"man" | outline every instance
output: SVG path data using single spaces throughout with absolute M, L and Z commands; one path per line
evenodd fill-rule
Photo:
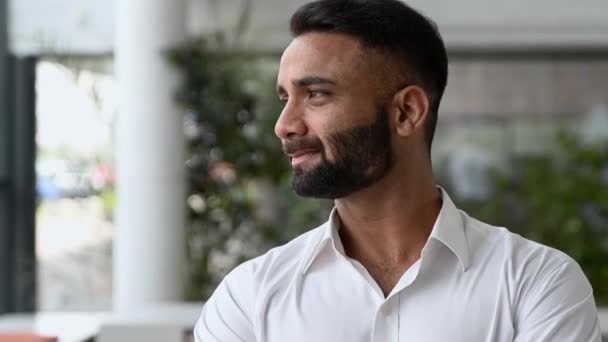
M 291 18 L 291 31 L 295 37 L 282 56 L 278 77 L 278 93 L 285 106 L 274 127 L 293 168 L 292 186 L 299 195 L 335 199 L 335 207 L 327 223 L 260 257 L 240 265 L 226 277 L 204 307 L 194 332 L 198 342 L 243 342 L 390 341 L 520 341 L 601 341 L 592 289 L 578 265 L 565 254 L 478 221 L 458 210 L 445 192 L 434 184 L 431 167 L 430 151 L 439 105 L 447 80 L 447 58 L 443 43 L 432 22 L 398 0 L 321 0 L 302 6 Z

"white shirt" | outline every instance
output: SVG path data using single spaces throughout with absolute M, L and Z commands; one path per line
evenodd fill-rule
M 424 342 L 428 341 L 497 342 L 538 342 L 545 341 L 600 342 L 601 338 L 596 307 L 590 285 L 577 263 L 562 252 L 525 239 L 504 229 L 485 224 L 458 210 L 446 193 L 442 191 L 443 205 L 420 259 L 404 273 L 390 294 L 385 298 L 380 288 L 361 264 L 345 255 L 338 233 L 339 219 L 334 209 L 328 222 L 261 256 L 240 265 L 225 278 L 205 305 L 195 328 L 196 342 Z

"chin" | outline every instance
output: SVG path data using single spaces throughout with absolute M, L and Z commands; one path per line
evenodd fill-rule
M 319 166 L 319 162 L 317 161 L 308 160 L 303 163 L 293 166 L 292 167 L 292 172 L 295 174 L 302 176 L 306 176 L 306 174 L 316 171 L 314 170 Z

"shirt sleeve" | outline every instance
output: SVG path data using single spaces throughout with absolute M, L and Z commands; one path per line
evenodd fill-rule
M 515 342 L 562 341 L 601 342 L 601 336 L 598 316 L 592 289 L 587 279 L 577 263 L 573 260 L 569 259 L 550 273 L 541 283 L 536 284 L 534 289 L 529 296 L 525 296 L 516 313 L 515 322 Z
M 195 342 L 255 342 L 256 340 L 253 329 L 252 316 L 251 314 L 253 299 L 251 267 L 246 263 L 239 266 L 226 276 L 209 299 L 204 305 L 200 317 L 197 322 L 194 329 Z

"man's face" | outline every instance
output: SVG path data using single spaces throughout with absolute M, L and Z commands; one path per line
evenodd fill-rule
M 282 142 L 284 150 L 289 157 L 293 168 L 292 186 L 298 195 L 325 198 L 341 198 L 369 186 L 387 174 L 393 163 L 387 105 L 379 100 L 377 83 L 369 63 L 357 40 L 345 35 L 326 33 L 307 33 L 296 38 L 285 51 L 281 60 L 278 78 L 278 93 L 285 106 L 275 126 L 275 132 Z

